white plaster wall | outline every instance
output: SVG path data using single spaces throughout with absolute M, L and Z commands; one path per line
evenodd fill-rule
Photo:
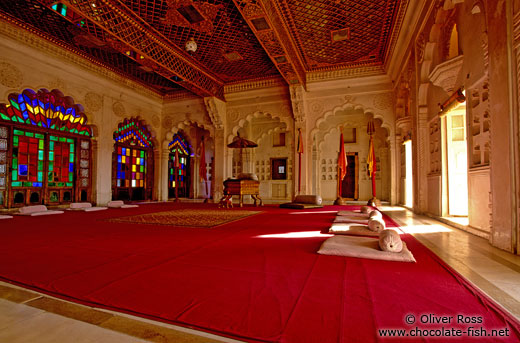
M 469 226 L 490 233 L 490 212 L 489 205 L 490 183 L 490 172 L 488 167 L 482 170 L 473 170 L 469 172 L 468 182 L 469 202 L 468 207 L 470 215 L 469 218 Z

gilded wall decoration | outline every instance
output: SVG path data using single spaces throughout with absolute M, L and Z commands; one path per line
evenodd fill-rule
M 11 88 L 20 88 L 23 82 L 23 75 L 21 71 L 17 67 L 6 62 L 0 62 L 0 83 L 5 86 Z
M 85 109 L 90 112 L 96 112 L 102 108 L 103 102 L 103 97 L 100 95 L 96 93 L 92 92 L 88 92 L 84 97 L 84 101 Z
M 121 102 L 115 102 L 113 105 L 113 111 L 116 116 L 121 117 L 125 117 L 126 113 L 126 110 L 124 106 Z

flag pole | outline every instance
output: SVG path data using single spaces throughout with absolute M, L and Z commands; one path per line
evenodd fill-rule
M 342 196 L 342 181 L 346 174 L 347 163 L 345 151 L 344 147 L 343 130 L 343 126 L 340 129 L 341 134 L 340 135 L 340 147 L 338 157 L 338 164 L 337 168 L 338 174 L 337 198 L 334 203 L 336 205 L 346 205 L 346 201 Z
M 299 156 L 298 173 L 298 194 L 300 194 L 301 190 L 301 161 L 303 150 L 303 140 L 302 135 L 301 128 L 299 128 L 298 131 L 299 132 L 297 149 L 298 151 Z
M 369 150 L 367 160 L 367 171 L 370 178 L 371 176 L 372 190 L 372 198 L 368 201 L 367 205 L 372 206 L 376 206 L 381 203 L 376 197 L 376 172 L 377 166 L 376 161 L 374 141 L 373 136 L 375 133 L 375 128 L 374 123 L 372 119 L 370 119 L 367 125 L 367 133 L 369 136 Z

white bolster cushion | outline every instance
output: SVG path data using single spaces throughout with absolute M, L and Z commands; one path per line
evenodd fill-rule
M 403 247 L 403 243 L 401 239 L 399 234 L 395 231 L 390 229 L 385 229 L 380 233 L 379 240 L 379 246 L 383 251 L 392 252 L 398 253 L 402 251 Z
M 70 206 L 71 209 L 80 209 L 91 208 L 92 206 L 92 204 L 87 202 L 80 202 L 78 203 L 71 203 Z
M 384 230 L 386 228 L 384 220 L 380 218 L 370 218 L 368 222 L 368 228 L 373 231 L 376 232 L 380 232 Z
M 372 208 L 368 206 L 361 206 L 360 211 L 361 213 L 368 214 L 372 211 Z
M 296 196 L 293 202 L 294 203 L 312 204 L 316 205 L 320 205 L 322 204 L 322 200 L 321 196 L 317 195 L 299 195 L 297 196 Z
M 32 205 L 34 206 L 29 206 L 21 207 L 19 210 L 20 213 L 24 214 L 28 214 L 32 213 L 41 212 L 47 211 L 47 207 L 44 205 Z
M 369 214 L 369 218 L 378 218 L 382 219 L 382 213 L 377 210 L 372 210 Z

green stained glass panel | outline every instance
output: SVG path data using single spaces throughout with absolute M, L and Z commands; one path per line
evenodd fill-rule
M 22 186 L 22 182 L 16 181 L 18 182 L 13 182 L 10 184 L 14 187 L 18 187 Z
M 44 141 L 43 140 L 39 140 L 39 149 L 42 150 L 44 149 Z
M 12 180 L 14 181 L 18 180 L 18 175 L 17 170 L 18 169 L 12 171 Z
M 13 136 L 13 143 L 16 148 L 18 146 L 19 138 L 18 136 Z
M 53 171 L 54 163 L 53 162 L 49 162 L 49 171 Z
M 50 140 L 53 141 L 58 141 L 58 137 L 54 136 L 50 136 Z
M 69 162 L 74 162 L 74 154 L 72 153 L 70 153 Z
M 38 172 L 38 182 L 42 182 L 43 180 L 43 172 Z
M 53 187 L 54 187 L 56 183 L 54 182 L 50 182 L 49 181 L 48 186 Z
M 24 131 L 19 130 L 15 129 L 14 132 L 15 135 L 24 135 Z
M 39 150 L 38 153 L 38 158 L 39 160 L 43 160 L 44 158 L 44 152 L 43 150 Z
M 18 160 L 17 158 L 13 158 L 12 163 L 12 165 L 13 169 L 17 169 L 18 167 Z
M 141 165 L 140 168 L 140 172 L 144 172 L 144 166 Z
M 41 171 L 43 170 L 43 161 L 38 161 L 38 170 Z
M 49 149 L 52 151 L 54 150 L 54 143 L 52 140 L 50 143 Z
M 69 173 L 69 181 L 72 182 L 73 180 L 73 173 Z
M 51 151 L 49 153 L 49 161 L 54 161 L 54 153 L 55 152 Z
M 34 137 L 34 134 L 31 132 L 25 132 L 25 135 L 29 137 Z
M 73 185 L 73 183 L 69 182 L 71 183 L 66 183 L 67 188 L 68 187 L 72 187 Z
M 65 142 L 66 140 L 66 138 L 64 137 L 59 137 L 59 141 L 61 142 Z
M 62 187 L 66 184 L 63 182 L 59 182 L 56 184 L 60 187 Z
M 42 134 L 37 134 L 39 133 L 35 134 L 36 139 L 37 138 L 44 139 L 44 135 Z
M 145 154 L 145 152 L 143 151 L 139 152 L 141 153 L 141 158 L 144 158 Z
M 23 186 L 26 187 L 31 187 L 33 186 L 32 182 L 22 182 Z
M 67 141 L 69 143 L 74 143 L 74 140 L 70 138 L 67 138 L 66 142 Z

